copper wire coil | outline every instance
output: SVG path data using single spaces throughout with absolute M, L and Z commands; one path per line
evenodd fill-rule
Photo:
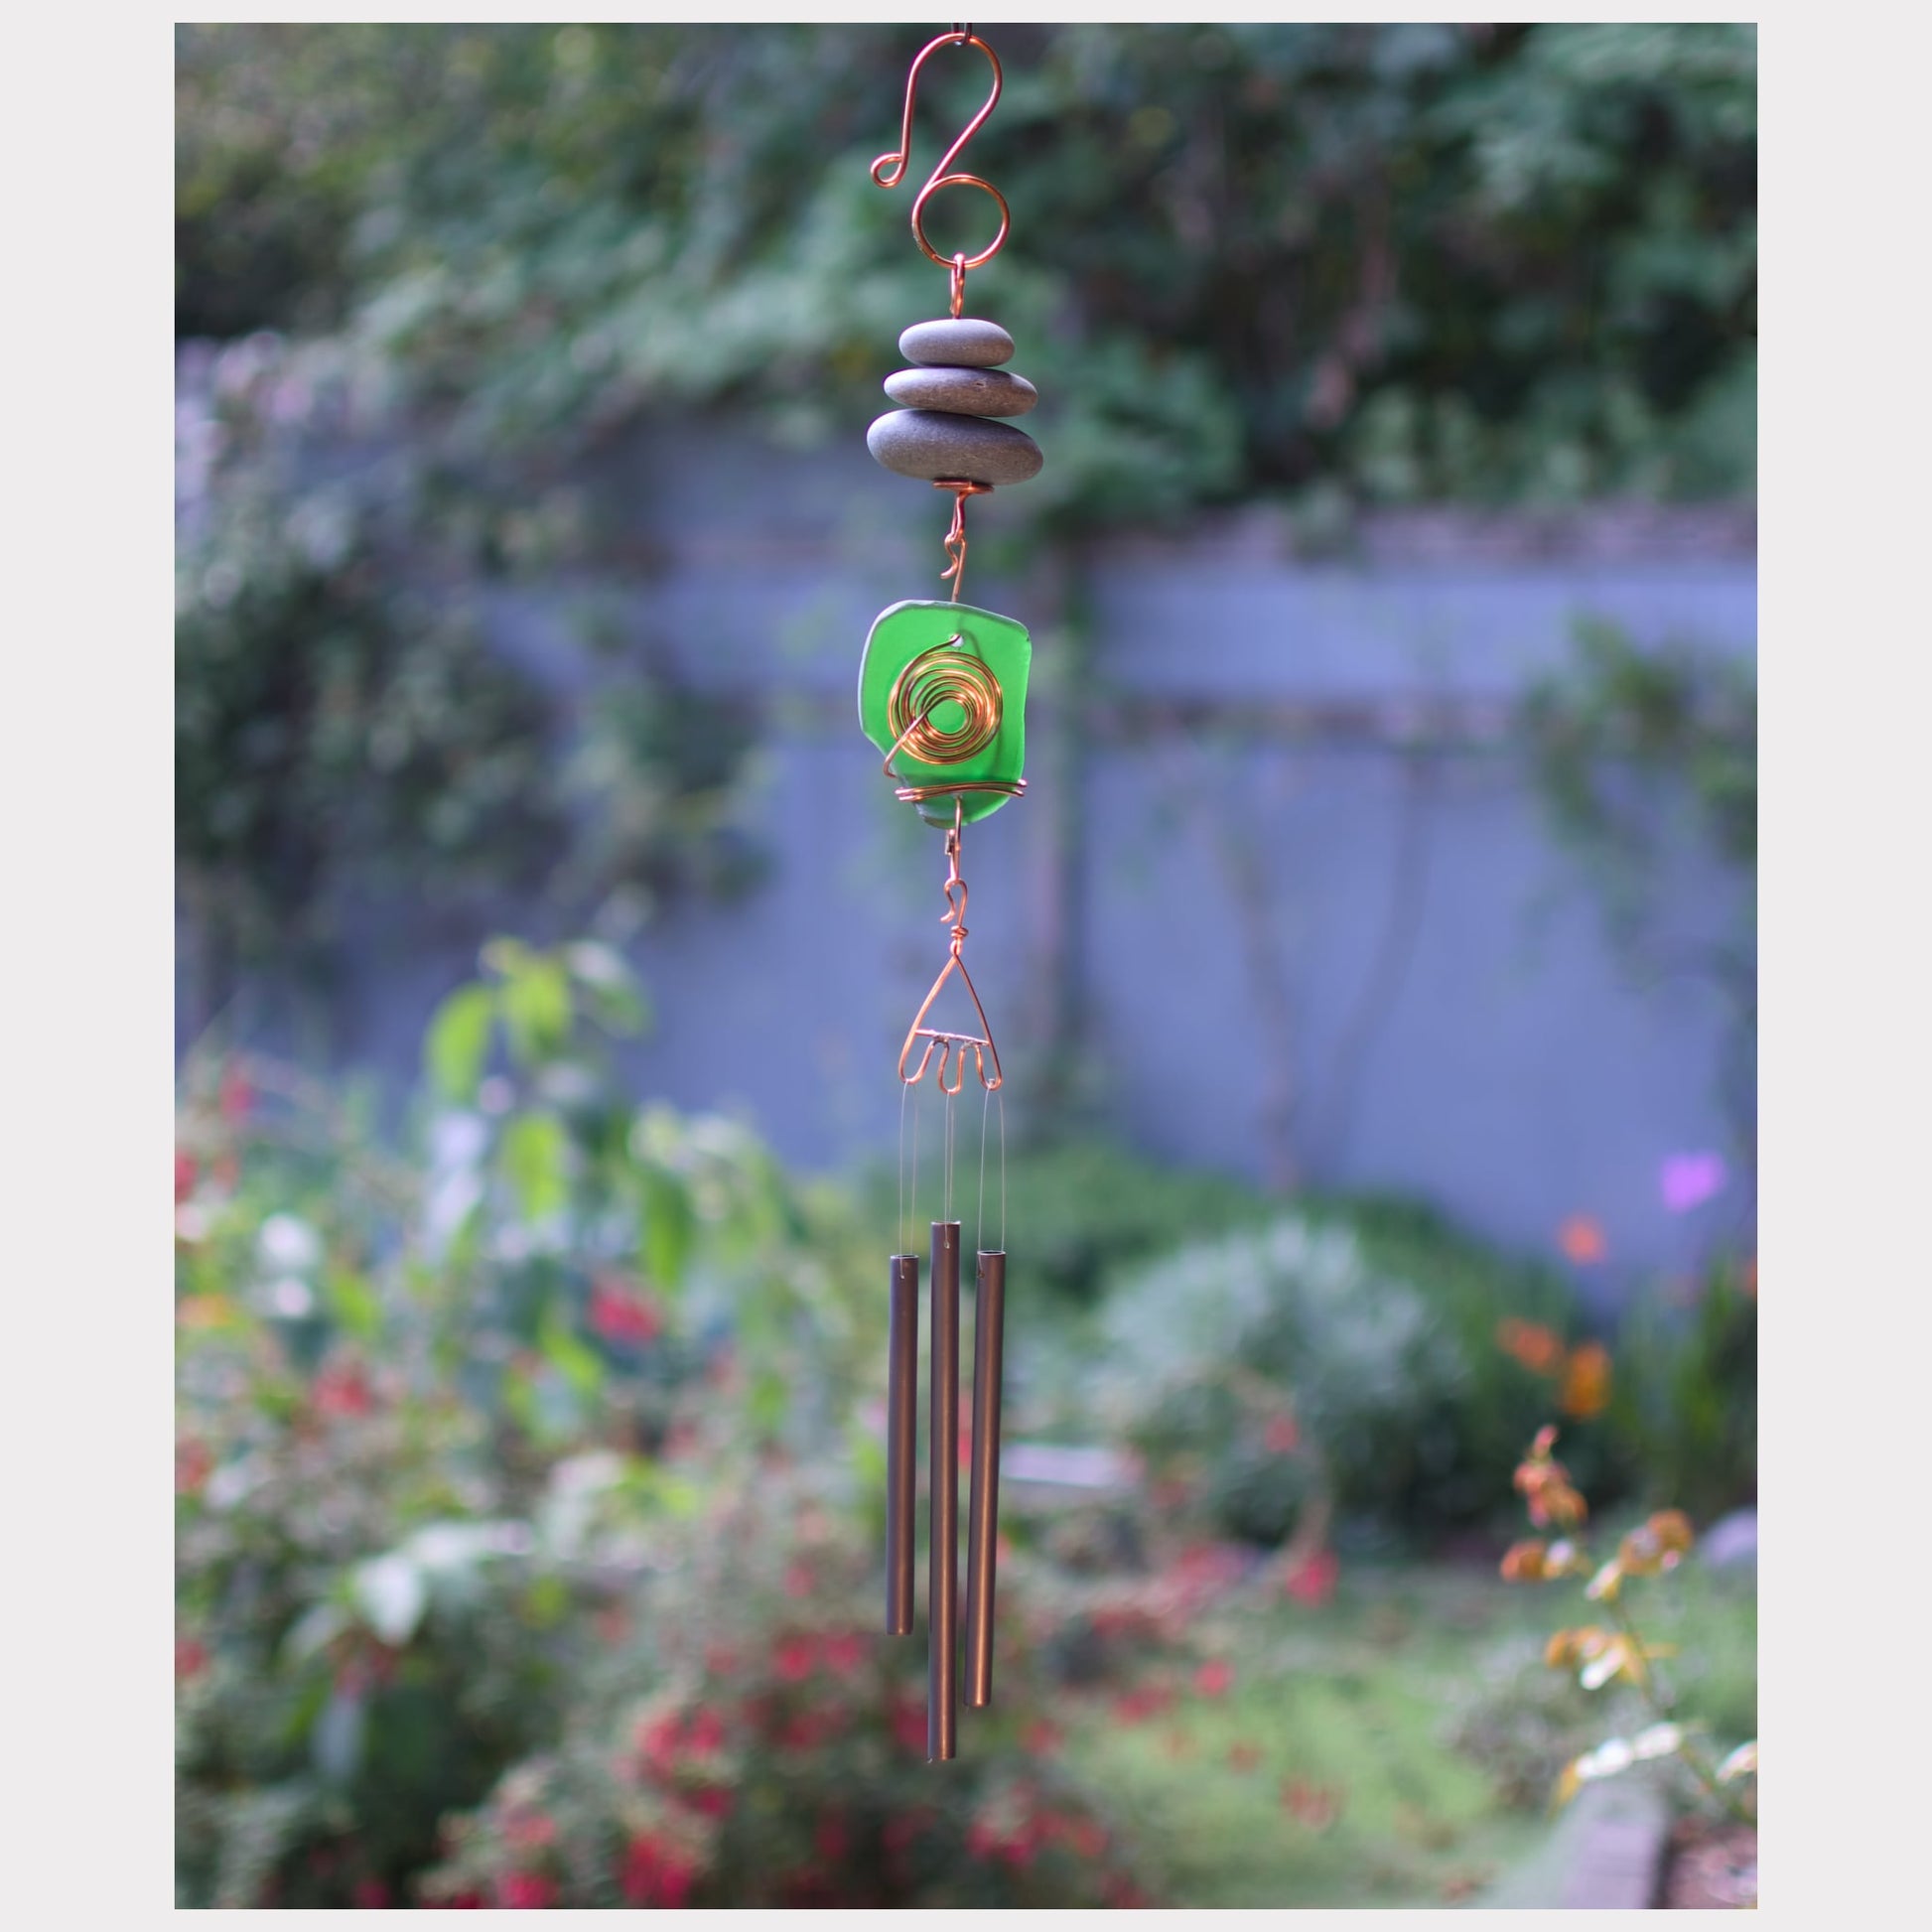
M 984 660 L 956 647 L 957 637 L 918 654 L 901 669 L 888 696 L 888 724 L 898 749 L 924 764 L 964 763 L 992 743 L 1001 725 L 1003 694 L 997 677 Z M 957 725 L 948 729 L 935 724 L 933 714 L 947 702 L 957 705 L 963 715 Z
M 956 636 L 915 656 L 901 669 L 888 697 L 888 723 L 896 738 L 885 767 L 890 776 L 901 778 L 892 767 L 892 759 L 901 749 L 926 764 L 957 764 L 974 757 L 995 739 L 1002 719 L 1003 695 L 997 676 L 983 660 L 956 647 L 960 639 Z M 923 804 L 940 797 L 985 791 L 1015 797 L 1025 794 L 1026 779 L 986 779 L 899 782 L 895 795 L 901 802 Z M 948 729 L 933 723 L 933 714 L 948 702 L 958 705 L 963 715 L 959 724 Z

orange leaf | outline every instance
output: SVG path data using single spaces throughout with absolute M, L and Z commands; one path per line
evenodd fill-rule
M 1577 1215 L 1566 1219 L 1559 1231 L 1558 1242 L 1566 1258 L 1579 1265 L 1592 1265 L 1604 1261 L 1607 1251 L 1607 1243 L 1601 1226 L 1594 1218 L 1585 1215 Z
M 1608 1404 L 1611 1384 L 1611 1362 L 1607 1351 L 1600 1342 L 1587 1342 L 1573 1352 L 1566 1368 L 1559 1401 L 1564 1412 L 1573 1418 L 1587 1420 L 1601 1414 Z

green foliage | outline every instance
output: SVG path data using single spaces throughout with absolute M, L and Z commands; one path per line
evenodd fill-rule
M 1038 1316 L 1012 1356 L 1016 1398 L 1036 1428 L 1087 1430 L 1095 1356 L 1114 1334 L 1123 1293 L 1150 1323 L 1145 1345 L 1109 1357 L 1118 1424 L 1144 1446 L 1161 1445 L 1160 1461 L 1207 1482 L 1195 1498 L 1222 1530 L 1276 1541 L 1311 1495 L 1327 1491 L 1316 1475 L 1321 1430 L 1307 1428 L 1308 1454 L 1283 1454 L 1266 1447 L 1270 1426 L 1291 1415 L 1308 1422 L 1298 1391 L 1324 1360 L 1324 1341 L 1295 1331 L 1293 1346 L 1310 1350 L 1295 1371 L 1276 1366 L 1238 1395 L 1239 1374 L 1256 1366 L 1247 1352 L 1216 1357 L 1206 1341 L 1180 1343 L 1194 1305 L 1183 1295 L 1134 1286 L 1183 1250 L 1218 1253 L 1215 1243 L 1279 1223 L 1285 1203 L 1233 1175 L 1167 1168 L 1104 1140 L 1065 1140 L 1035 1146 L 1009 1168 L 1008 1221 L 1038 1296 Z M 1374 1278 L 1415 1296 L 1451 1371 L 1442 1407 L 1386 1422 L 1401 1441 L 1384 1470 L 1344 1503 L 1431 1529 L 1483 1519 L 1508 1502 L 1507 1472 L 1525 1433 L 1543 1419 L 1549 1392 L 1496 1342 L 1505 1320 L 1537 1321 L 1562 1338 L 1578 1324 L 1574 1297 L 1556 1270 L 1504 1256 L 1420 1202 L 1399 1198 L 1305 1195 L 1294 1202 L 1293 1220 Z M 1581 1465 L 1613 1487 L 1625 1477 L 1601 1432 L 1586 1432 Z M 875 1188 L 871 1215 L 884 1228 L 893 1201 Z M 1170 1371 L 1192 1383 L 1186 1395 L 1159 1392 Z M 1387 1371 L 1400 1377 L 1397 1348 Z
M 1754 1265 L 1721 1253 L 1691 1282 L 1651 1289 L 1628 1309 L 1619 1329 L 1619 1372 L 1608 1418 L 1624 1455 L 1651 1501 L 1676 1503 L 1706 1525 L 1724 1511 L 1755 1500 L 1757 1459 L 1757 1313 Z
M 1756 688 L 1754 667 L 1747 661 L 1712 655 L 1681 643 L 1657 650 L 1643 649 L 1612 624 L 1587 621 L 1578 625 L 1573 663 L 1532 687 L 1519 717 L 1542 792 L 1559 831 L 1594 869 L 1620 924 L 1629 925 L 1668 849 L 1681 842 L 1681 822 L 1673 814 L 1687 802 L 1695 816 L 1694 835 L 1719 860 L 1742 872 L 1755 872 L 1757 808 Z
M 1052 415 L 1050 462 L 1036 489 L 1062 522 L 1086 522 L 1323 482 L 1376 501 L 1452 497 L 1549 501 L 1612 493 L 1749 493 L 1754 473 L 1755 34 L 1749 26 L 1116 26 L 1002 29 L 1007 93 L 970 159 L 1002 187 L 1018 216 L 1014 244 L 972 289 L 1016 329 Z M 178 43 L 178 312 L 186 332 L 336 326 L 393 360 L 418 394 L 449 405 L 458 444 L 479 453 L 580 446 L 644 406 L 756 397 L 793 433 L 824 433 L 876 400 L 882 352 L 906 318 L 935 309 L 941 284 L 903 233 L 908 191 L 882 195 L 865 170 L 893 136 L 913 33 L 846 28 L 283 26 L 183 28 Z M 921 157 L 983 97 L 983 64 L 947 54 L 932 63 L 915 147 Z M 937 245 L 977 245 L 985 207 L 964 196 L 935 200 Z
M 470 597 L 408 571 L 402 536 L 419 515 L 419 481 L 385 467 L 297 488 L 290 475 L 299 463 L 286 414 L 342 404 L 345 381 L 328 357 L 290 355 L 268 345 L 245 345 L 222 357 L 195 461 L 212 494 L 190 504 L 178 541 L 175 740 L 177 846 L 187 900 L 229 956 L 299 948 L 323 935 L 349 881 L 393 890 L 401 881 L 445 902 L 484 881 L 526 879 L 556 833 L 543 782 L 541 699 L 481 640 Z
M 372 370 L 339 343 L 300 346 L 257 336 L 226 346 L 183 388 L 177 563 L 176 823 L 185 901 L 199 924 L 212 1011 L 235 964 L 269 957 L 308 966 L 325 960 L 349 889 L 424 896 L 432 906 L 474 902 L 483 888 L 542 891 L 555 917 L 624 927 L 679 893 L 731 894 L 758 877 L 758 855 L 740 822 L 755 722 L 688 688 L 654 651 L 626 664 L 625 688 L 592 710 L 580 738 L 564 741 L 551 699 L 483 636 L 483 600 L 491 578 L 558 554 L 565 512 L 523 498 L 492 521 L 432 437 L 385 449 L 376 432 L 393 432 Z
M 508 1763 L 554 1738 L 600 1615 L 635 1583 L 637 1551 L 763 1455 L 843 1444 L 844 1417 L 875 1377 L 882 1335 L 857 1283 L 852 1224 L 835 1195 L 793 1186 L 752 1137 L 733 1124 L 630 1105 L 610 1081 L 599 1040 L 641 1024 L 641 999 L 608 951 L 583 942 L 548 953 L 503 940 L 486 949 L 485 979 L 449 997 L 425 1048 L 436 1088 L 418 1155 L 392 1155 L 330 1096 L 271 1064 L 192 1062 L 185 1074 L 178 1157 L 178 1826 L 184 1903 L 333 1905 L 399 1900 L 434 1854 L 441 1815 L 480 1800 Z
M 1102 1139 L 1067 1139 L 1031 1147 L 1009 1164 L 1006 1181 L 1008 1221 L 1026 1252 L 1029 1284 L 1072 1307 L 1092 1307 L 1111 1278 L 1127 1264 L 1151 1258 L 1203 1233 L 1254 1223 L 1274 1214 L 1280 1205 L 1241 1180 L 1223 1174 L 1166 1167 Z

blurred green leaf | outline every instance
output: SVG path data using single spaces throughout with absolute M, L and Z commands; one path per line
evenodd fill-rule
M 526 953 L 515 959 L 505 975 L 500 993 L 501 1008 L 512 1050 L 523 1066 L 534 1066 L 554 1054 L 567 1042 L 573 1012 L 569 978 L 561 964 L 550 956 Z
M 659 1291 L 673 1296 L 680 1289 L 698 1225 L 688 1190 L 677 1176 L 652 1164 L 639 1167 L 637 1177 L 642 1200 L 640 1264 L 646 1279 Z
M 766 1431 L 776 1431 L 784 1421 L 790 1404 L 790 1388 L 784 1377 L 774 1369 L 764 1369 L 753 1375 L 750 1381 L 747 1399 L 747 1415 L 756 1428 Z
M 569 1199 L 568 1175 L 569 1142 L 565 1128 L 553 1113 L 532 1110 L 517 1114 L 508 1123 L 502 1135 L 501 1161 L 522 1212 L 530 1220 L 544 1220 L 563 1210 Z
M 614 948 L 597 941 L 580 940 L 563 947 L 562 958 L 587 995 L 589 1007 L 598 1024 L 615 1036 L 630 1036 L 643 1032 L 648 1020 L 648 1005 L 634 975 Z
M 380 1299 L 372 1284 L 362 1276 L 346 1269 L 332 1269 L 326 1277 L 325 1290 L 333 1316 L 345 1332 L 364 1344 L 378 1339 L 383 1325 L 383 1311 Z
M 606 1372 L 602 1358 L 572 1329 L 554 1305 L 547 1311 L 539 1336 L 539 1346 L 545 1358 L 565 1379 L 578 1394 L 588 1399 L 597 1397 L 605 1384 Z
M 433 1084 L 446 1099 L 466 1105 L 474 1102 L 485 1062 L 496 1010 L 496 996 L 489 987 L 474 983 L 458 988 L 440 1004 L 430 1025 L 425 1041 L 426 1066 Z

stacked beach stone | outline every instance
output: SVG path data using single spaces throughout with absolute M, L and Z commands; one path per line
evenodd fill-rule
M 1031 382 L 1000 367 L 1014 354 L 1014 340 L 997 324 L 980 319 L 956 318 L 918 323 L 906 329 L 898 340 L 901 353 L 915 365 L 888 376 L 883 387 L 900 407 L 878 418 L 867 431 L 868 448 L 879 463 L 899 475 L 932 482 L 969 482 L 990 486 L 1026 482 L 1036 475 L 1044 462 L 1040 449 L 1027 433 L 997 419 L 1024 415 L 1035 408 L 1038 396 Z

